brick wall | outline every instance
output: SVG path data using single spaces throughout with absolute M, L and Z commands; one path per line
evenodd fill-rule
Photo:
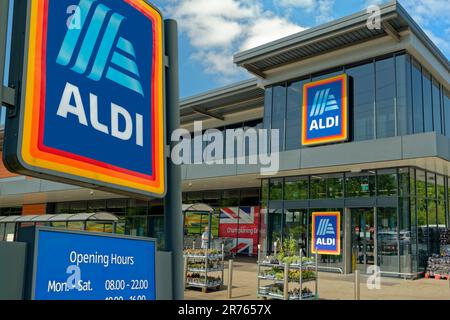
M 10 173 L 5 167 L 4 168 L 3 161 L 1 160 L 2 156 L 3 156 L 1 150 L 0 152 L 0 179 L 4 178 L 8 178 L 18 176 L 15 174 Z
M 47 205 L 45 203 L 43 204 L 24 204 L 22 208 L 22 215 L 42 215 L 46 214 Z

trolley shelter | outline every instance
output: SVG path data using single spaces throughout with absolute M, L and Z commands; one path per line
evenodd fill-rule
M 214 208 L 204 203 L 197 203 L 193 204 L 182 204 L 182 211 L 184 223 L 184 247 L 201 247 L 201 237 L 206 226 L 209 230 L 209 239 L 213 239 L 218 237 L 219 216 L 214 215 Z M 211 248 L 212 241 L 210 241 L 207 247 Z
M 11 242 L 16 240 L 18 232 L 20 228 L 38 226 L 43 226 L 54 227 L 64 229 L 81 230 L 85 230 L 110 233 L 116 233 L 117 223 L 119 219 L 113 214 L 106 212 L 99 212 L 95 213 L 62 214 L 49 215 L 8 216 L 0 217 L 0 241 L 7 241 Z

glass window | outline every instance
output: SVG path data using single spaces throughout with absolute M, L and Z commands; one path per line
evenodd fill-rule
M 400 196 L 405 197 L 409 196 L 409 185 L 410 179 L 409 168 L 399 168 L 399 186 Z
M 304 84 L 308 83 L 309 79 L 289 84 L 287 90 L 286 132 L 286 150 L 299 149 L 301 146 L 302 114 L 302 93 Z
M 413 116 L 411 100 L 411 60 L 409 55 L 404 54 L 402 55 L 396 56 L 396 69 L 397 93 L 398 135 L 403 135 L 412 134 L 413 130 Z
M 102 212 L 106 211 L 106 201 L 104 200 L 96 200 L 92 201 L 88 201 L 88 211 L 89 213 Z
M 270 200 L 283 200 L 282 195 L 283 179 L 281 178 L 277 178 L 279 179 L 270 179 L 270 189 L 269 194 Z
M 187 203 L 190 204 L 199 203 L 203 202 L 203 192 L 199 191 L 201 192 L 189 192 L 187 195 Z
M 429 132 L 433 131 L 433 119 L 432 96 L 432 89 L 431 76 L 424 68 L 423 71 L 423 98 L 424 118 L 425 132 Z
M 436 199 L 436 175 L 433 173 L 427 172 L 427 198 L 430 199 Z
M 382 138 L 395 136 L 395 84 L 395 67 L 394 58 L 392 58 L 376 61 L 376 112 L 377 134 L 377 138 Z
M 274 88 L 270 87 L 265 89 L 264 114 L 263 125 L 264 129 L 269 130 L 271 127 L 272 123 L 272 105 L 273 89 Z M 267 134 L 267 138 L 268 142 L 267 145 L 269 149 L 270 147 L 270 134 Z M 226 146 L 226 141 L 224 141 L 224 149 Z
M 326 182 L 327 180 L 327 198 L 342 198 L 344 194 L 343 189 L 344 191 L 344 175 L 342 174 L 329 174 L 331 175 L 327 175 Z
M 317 81 L 333 77 L 341 75 L 343 72 L 343 67 L 339 67 L 331 70 L 328 70 L 315 74 L 312 75 L 312 81 Z
M 280 210 L 269 210 L 268 219 L 268 231 L 269 235 L 268 240 L 269 244 L 270 252 L 274 252 L 274 242 L 278 242 L 278 246 L 282 240 L 282 211 Z M 277 251 L 279 252 L 278 248 Z
M 86 213 L 88 208 L 87 201 L 78 201 L 76 202 L 72 202 L 70 206 L 70 209 L 71 213 Z
M 134 199 L 130 199 L 129 206 L 127 209 L 129 217 L 130 216 L 139 216 L 137 215 L 143 216 L 147 216 L 148 214 L 149 202 L 147 201 L 140 200 Z
M 418 252 L 419 252 L 418 245 L 418 236 L 419 230 L 417 222 L 417 214 L 416 209 L 417 207 L 416 202 L 416 198 L 411 198 L 410 200 L 411 226 L 411 246 L 412 272 L 418 272 L 419 263 L 419 259 Z
M 309 193 L 309 180 L 307 176 L 302 177 L 291 177 L 285 178 L 285 191 L 284 196 L 285 200 L 308 200 L 309 196 L 308 191 Z
M 285 121 L 286 101 L 286 87 L 283 85 L 273 87 L 273 97 L 272 120 L 272 125 L 271 129 L 278 129 L 280 138 L 279 143 L 279 150 L 284 150 L 284 125 Z
M 258 206 L 259 204 L 259 189 L 257 188 L 252 188 L 250 189 L 245 189 L 241 190 L 241 193 L 240 206 Z
M 365 173 L 346 173 L 346 197 L 367 197 L 375 195 L 375 172 L 369 172 Z
M 446 136 L 449 137 L 450 137 L 450 92 L 446 90 L 443 90 L 442 96 L 443 96 L 444 107 L 445 123 L 445 128 Z
M 268 205 L 269 195 L 269 179 L 264 179 L 263 181 L 262 179 L 261 192 L 261 202 L 262 206 L 266 207 Z
M 116 215 L 122 215 L 126 214 L 127 210 L 127 199 L 113 199 L 107 201 L 107 211 Z
M 327 198 L 327 194 L 326 177 L 324 176 L 313 175 L 312 177 L 311 175 L 311 199 L 323 199 Z
M 427 264 L 428 252 L 428 240 L 429 232 L 428 234 L 427 215 L 427 203 L 426 199 L 417 198 L 417 214 L 418 248 L 418 258 L 419 270 L 423 271 Z
M 350 82 L 353 89 L 353 132 L 354 140 L 357 141 L 374 139 L 374 113 L 375 87 L 374 64 L 370 63 L 346 69 L 346 73 L 352 78 Z
M 227 207 L 228 206 L 239 206 L 240 196 L 240 190 L 225 190 L 223 193 L 221 201 L 221 206 Z
M 443 134 L 442 125 L 441 99 L 440 86 L 438 82 L 437 82 L 434 78 L 432 83 L 433 85 L 433 107 L 434 127 L 434 131 L 435 131 L 439 134 Z
M 416 170 L 416 194 L 418 198 L 426 198 L 426 182 L 425 171 L 417 169 Z
M 297 242 L 297 248 L 301 248 L 303 250 L 303 254 L 306 255 L 307 253 L 307 209 L 288 209 L 285 213 L 284 231 L 286 239 L 294 238 Z M 297 256 L 300 253 L 296 253 Z
M 435 200 L 428 200 L 428 229 L 429 231 L 430 253 L 438 254 L 439 252 L 439 228 L 437 222 L 437 205 Z
M 397 212 L 397 208 L 377 208 L 377 249 L 378 261 L 381 271 L 392 272 L 399 272 L 398 255 L 398 239 Z
M 266 88 L 265 93 L 264 113 L 264 117 L 263 124 L 265 129 L 270 129 L 271 125 L 272 113 L 272 99 L 273 91 L 272 87 L 268 87 L 270 88 Z
M 63 202 L 61 203 L 56 203 L 55 208 L 55 213 L 58 214 L 67 214 L 71 213 L 70 208 L 70 202 Z
M 219 191 L 204 191 L 203 198 L 203 202 L 213 207 L 216 207 L 220 205 L 221 197 L 221 192 Z
M 386 170 L 379 170 L 377 173 L 377 195 L 380 196 L 393 196 L 397 195 L 397 176 L 396 169 L 388 169 Z
M 405 197 L 399 198 L 399 244 L 400 266 L 400 272 L 405 273 L 412 273 L 412 245 L 416 246 L 415 245 L 415 238 L 412 237 L 411 223 L 414 218 L 414 214 L 412 211 L 410 214 L 410 209 L 409 198 Z
M 424 119 L 423 112 L 422 79 L 422 74 L 421 67 L 417 61 L 413 59 L 412 66 L 412 93 L 413 103 L 414 125 L 414 133 L 420 133 L 424 132 Z

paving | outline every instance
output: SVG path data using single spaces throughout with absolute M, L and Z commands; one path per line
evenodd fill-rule
M 368 277 L 361 275 L 360 296 L 360 300 L 450 300 L 450 282 L 445 280 L 427 279 L 423 278 L 416 280 L 409 280 L 386 277 L 382 277 L 380 289 L 369 290 L 367 283 Z M 232 300 L 257 300 L 257 268 L 256 259 L 244 258 L 239 258 L 234 262 L 233 281 Z M 354 300 L 354 276 L 320 272 L 319 275 L 319 298 L 329 300 Z M 195 289 L 189 289 L 185 291 L 185 300 L 227 300 L 227 290 L 226 286 L 228 279 L 227 262 L 226 264 L 224 287 L 222 290 L 203 293 L 199 290 Z

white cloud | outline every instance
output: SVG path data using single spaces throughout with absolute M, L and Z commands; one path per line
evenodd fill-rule
M 450 20 L 448 16 L 448 12 L 450 7 L 450 4 L 448 0 L 403 0 L 399 2 L 407 9 L 407 10 L 413 17 L 418 23 L 425 25 L 432 23 L 436 23 L 437 21 L 442 22 L 446 24 L 450 24 Z
M 191 54 L 191 58 L 201 63 L 206 73 L 217 74 L 226 81 L 231 80 L 244 72 L 233 64 L 233 55 L 238 51 L 249 49 L 300 31 L 305 30 L 284 17 L 278 16 L 264 9 L 260 0 L 179 0 L 172 2 L 165 8 L 169 15 L 178 20 L 181 32 L 187 35 L 191 46 L 196 50 Z
M 264 44 L 281 38 L 302 31 L 306 29 L 290 22 L 283 18 L 270 16 L 268 17 L 263 17 L 258 19 L 251 24 L 247 32 L 245 41 L 241 44 L 241 50 L 245 50 L 259 46 Z
M 306 10 L 309 13 L 314 14 L 315 18 L 317 24 L 325 23 L 333 20 L 333 7 L 335 3 L 335 0 L 273 0 L 278 5 L 287 8 L 288 10 L 292 10 L 292 8 L 297 8 Z
M 431 30 L 425 29 L 423 30 L 434 43 L 437 47 L 441 49 L 443 53 L 449 55 L 450 53 L 450 44 L 448 40 L 449 39 L 445 39 L 437 35 L 433 32 Z
M 280 6 L 287 7 L 295 7 L 309 10 L 313 10 L 316 6 L 316 0 L 275 0 Z

